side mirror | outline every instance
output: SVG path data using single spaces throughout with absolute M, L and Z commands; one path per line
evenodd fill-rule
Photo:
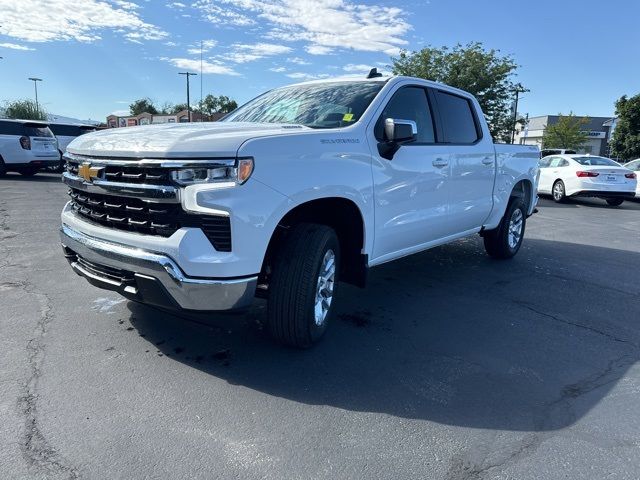
M 400 144 L 401 143 L 406 143 L 415 141 L 417 138 L 417 125 L 415 121 L 409 120 L 386 118 L 384 126 L 386 141 Z
M 392 160 L 395 154 L 402 144 L 413 142 L 417 140 L 417 126 L 416 122 L 409 120 L 386 118 L 384 124 L 384 133 L 386 141 L 378 143 L 378 149 L 380 156 L 388 160 Z

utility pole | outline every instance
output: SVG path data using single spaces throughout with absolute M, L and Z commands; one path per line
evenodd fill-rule
M 187 97 L 188 122 L 192 122 L 191 112 L 190 99 L 189 78 L 190 76 L 194 76 L 198 75 L 196 73 L 186 72 L 179 72 L 179 75 L 186 75 Z
M 34 82 L 35 94 L 35 96 L 36 108 L 39 113 L 38 93 L 37 88 L 37 82 L 42 81 L 42 79 L 33 77 L 29 77 L 28 79 Z
M 203 42 L 201 39 L 200 58 L 200 101 L 199 105 L 200 111 L 201 116 L 202 116 L 202 112 L 203 92 Z
M 515 141 L 515 136 L 516 130 L 515 130 L 517 119 L 517 111 L 519 98 L 519 94 L 527 92 L 530 90 L 524 88 L 520 83 L 515 85 L 515 103 L 513 115 L 513 119 L 514 125 L 513 124 L 511 143 L 512 145 Z

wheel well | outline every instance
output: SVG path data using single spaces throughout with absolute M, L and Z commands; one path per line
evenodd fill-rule
M 263 263 L 260 275 L 260 281 L 268 284 L 272 261 L 280 246 L 286 238 L 292 227 L 301 223 L 315 223 L 329 226 L 335 230 L 340 244 L 342 261 L 341 270 L 341 280 L 361 287 L 365 286 L 368 260 L 366 255 L 362 253 L 364 246 L 364 222 L 359 209 L 353 201 L 344 198 L 334 197 L 313 200 L 297 206 L 286 214 L 280 221 L 271 237 Z
M 521 180 L 515 184 L 513 189 L 510 195 L 510 198 L 517 197 L 522 199 L 527 208 L 527 212 L 530 208 L 533 197 L 533 188 L 531 182 L 527 180 Z

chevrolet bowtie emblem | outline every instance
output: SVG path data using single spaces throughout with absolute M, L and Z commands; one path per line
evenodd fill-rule
M 103 169 L 98 167 L 93 167 L 88 163 L 84 163 L 78 167 L 78 176 L 82 177 L 85 181 L 90 182 L 94 179 L 98 178 Z

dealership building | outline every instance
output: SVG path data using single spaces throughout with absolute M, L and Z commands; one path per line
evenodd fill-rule
M 579 153 L 587 153 L 595 155 L 610 156 L 610 151 L 609 144 L 615 123 L 615 118 L 609 117 L 587 117 L 588 123 L 584 125 L 583 130 L 589 138 L 583 147 L 579 149 Z M 560 116 L 556 115 L 544 115 L 546 116 L 530 117 L 528 123 L 524 128 L 519 123 L 516 139 L 516 143 L 527 145 L 536 145 L 542 148 L 542 140 L 545 126 L 557 124 Z
M 171 115 L 163 114 L 158 114 L 142 113 L 138 115 L 121 116 L 113 114 L 106 117 L 106 122 L 108 127 L 113 128 L 155 124 L 178 123 L 184 123 L 189 122 L 188 112 L 186 109 Z M 200 122 L 217 121 L 226 114 L 220 113 L 215 113 L 210 116 L 191 111 L 191 118 L 193 122 Z

